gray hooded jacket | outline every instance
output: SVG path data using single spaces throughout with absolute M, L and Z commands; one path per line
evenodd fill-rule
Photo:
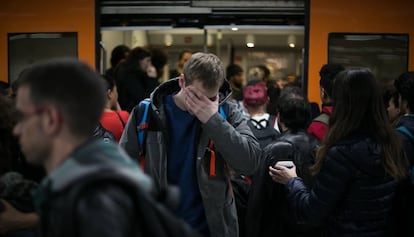
M 202 126 L 197 137 L 196 164 L 196 172 L 211 237 L 238 237 L 238 224 L 233 191 L 231 186 L 229 168 L 239 173 L 247 175 L 253 174 L 258 166 L 261 153 L 260 146 L 247 124 L 247 117 L 238 109 L 236 104 L 226 101 L 231 92 L 229 86 L 226 81 L 220 90 L 220 103 L 223 107 L 227 118 L 225 119 L 217 112 Z M 166 188 L 168 184 L 167 177 L 167 165 L 168 159 L 167 155 L 168 137 L 166 126 L 166 116 L 163 103 L 163 98 L 168 95 L 177 93 L 180 89 L 177 79 L 172 79 L 157 87 L 151 95 L 151 106 L 149 112 L 149 126 L 146 132 L 145 147 L 145 170 L 154 180 L 155 186 L 161 189 Z M 140 149 L 137 134 L 137 112 L 134 108 L 119 143 L 133 159 L 139 159 Z M 208 146 L 210 139 L 214 141 L 214 151 L 216 155 L 215 162 L 211 158 L 211 151 Z M 213 164 L 215 173 L 210 168 Z

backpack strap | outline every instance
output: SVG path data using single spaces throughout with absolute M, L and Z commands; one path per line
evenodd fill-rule
M 95 128 L 93 132 L 92 136 L 95 137 L 102 139 L 103 139 L 103 141 L 107 143 L 113 141 L 115 141 L 115 137 L 112 132 L 108 130 L 99 122 Z
M 216 176 L 216 153 L 214 149 L 214 142 L 211 138 L 209 141 L 208 148 L 209 153 L 210 151 L 210 177 L 212 177 Z M 227 117 L 225 112 L 223 106 L 220 105 L 219 108 L 219 112 L 222 117 L 226 120 L 227 120 Z
M 140 152 L 139 158 L 139 162 L 141 166 L 142 170 L 145 166 L 145 147 L 144 143 L 146 136 L 146 130 L 148 127 L 148 118 L 149 108 L 151 103 L 150 99 L 145 99 L 140 102 L 136 108 L 137 114 L 137 132 L 138 142 L 141 149 Z
M 115 111 L 115 112 L 117 115 L 122 125 L 123 129 L 125 128 L 125 123 L 118 111 Z
M 405 135 L 409 138 L 414 142 L 414 136 L 406 127 L 402 125 L 403 126 L 399 126 L 397 129 L 397 130 Z
M 216 161 L 216 155 L 214 149 L 214 144 L 213 140 L 210 139 L 208 147 L 208 151 L 210 152 L 210 177 L 215 177 L 216 175 L 216 169 L 215 165 Z
M 222 117 L 226 120 L 227 120 L 227 116 L 222 105 L 219 105 L 219 112 Z
M 329 115 L 325 113 L 321 113 L 320 115 L 313 119 L 313 121 L 316 121 L 321 122 L 327 125 L 329 124 L 329 117 L 330 117 Z
M 270 122 L 267 118 L 266 120 L 265 118 L 258 121 L 258 120 L 251 118 L 250 119 L 251 124 L 257 129 L 260 130 L 266 129 L 269 126 Z M 262 124 L 264 123 L 265 125 Z
M 145 131 L 148 127 L 148 112 L 150 104 L 150 103 L 149 99 L 145 99 L 139 103 L 139 110 L 144 113 L 142 113 L 142 116 L 137 128 L 138 134 L 138 141 L 141 147 L 143 145 L 145 137 Z

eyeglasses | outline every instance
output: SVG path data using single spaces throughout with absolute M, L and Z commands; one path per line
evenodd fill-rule
M 15 114 L 15 119 L 17 124 L 20 123 L 21 123 L 36 115 L 43 113 L 45 110 L 45 108 L 36 108 L 33 112 L 29 113 L 24 113 L 20 111 L 16 111 Z

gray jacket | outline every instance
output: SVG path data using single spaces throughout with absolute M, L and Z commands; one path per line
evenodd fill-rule
M 235 104 L 225 101 L 231 92 L 226 81 L 220 91 L 220 103 L 223 107 L 227 118 L 225 119 L 218 113 L 212 116 L 202 127 L 197 138 L 196 169 L 197 178 L 210 231 L 212 237 L 238 237 L 238 224 L 233 191 L 230 182 L 229 168 L 237 172 L 248 175 L 253 174 L 258 166 L 261 152 L 259 144 L 247 124 L 247 118 L 237 109 Z M 166 126 L 166 117 L 163 102 L 165 96 L 176 93 L 180 90 L 177 80 L 170 80 L 156 88 L 151 95 L 151 102 L 149 126 L 146 132 L 145 149 L 145 170 L 154 180 L 156 187 L 163 189 L 168 185 L 167 178 L 167 150 L 168 136 Z M 120 140 L 120 144 L 132 158 L 138 158 L 140 149 L 137 137 L 137 114 L 134 108 Z M 210 151 L 207 146 L 211 138 L 214 142 L 216 158 L 215 163 L 215 175 L 210 175 Z

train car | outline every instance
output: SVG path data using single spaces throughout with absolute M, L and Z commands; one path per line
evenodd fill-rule
M 93 67 L 96 67 L 96 46 L 97 39 L 96 34 L 97 30 L 96 11 L 96 0 L 62 1 L 46 0 L 34 1 L 14 0 L 12 1 L 2 1 L 0 9 L 0 80 L 8 82 L 11 73 L 35 61 L 44 59 L 42 57 L 38 58 L 27 57 L 18 64 L 14 63 L 8 51 L 14 39 L 26 40 L 33 39 L 35 43 L 33 47 L 17 48 L 19 55 L 33 55 L 33 51 L 43 50 L 44 58 L 68 54 L 64 43 L 68 42 L 65 36 L 74 37 L 74 43 L 69 43 L 73 48 L 68 55 L 75 55 L 80 59 L 85 61 Z M 53 47 L 59 54 L 53 55 L 48 47 Z
M 390 38 L 399 36 L 406 40 L 402 40 L 399 47 L 406 49 L 404 53 L 398 54 L 386 51 L 386 53 L 378 52 L 385 48 L 375 47 L 370 48 L 377 59 L 376 61 L 379 67 L 391 68 L 396 60 L 402 62 L 400 70 L 414 70 L 414 18 L 412 14 L 412 9 L 414 9 L 414 1 L 397 0 L 393 1 L 382 1 L 368 0 L 362 1 L 352 0 L 348 1 L 316 0 L 310 0 L 308 10 L 308 22 L 306 28 L 308 40 L 307 52 L 308 52 L 307 78 L 308 96 L 310 101 L 320 101 L 319 94 L 319 71 L 322 65 L 329 62 L 334 62 L 332 44 L 335 43 L 334 37 L 339 35 L 346 36 L 351 39 L 347 41 L 342 41 L 343 45 L 339 45 L 343 49 L 352 41 L 361 43 L 365 41 L 365 47 L 374 45 L 381 38 Z M 349 55 L 348 60 L 350 61 L 347 66 L 367 66 L 366 62 L 358 62 L 358 59 Z M 382 70 L 382 76 L 380 72 L 376 75 L 378 79 L 390 80 L 394 79 L 386 70 Z M 404 72 L 396 70 L 393 75 Z M 357 50 L 364 51 L 363 46 Z M 386 47 L 385 44 L 380 47 Z M 342 60 L 341 63 L 347 63 Z

